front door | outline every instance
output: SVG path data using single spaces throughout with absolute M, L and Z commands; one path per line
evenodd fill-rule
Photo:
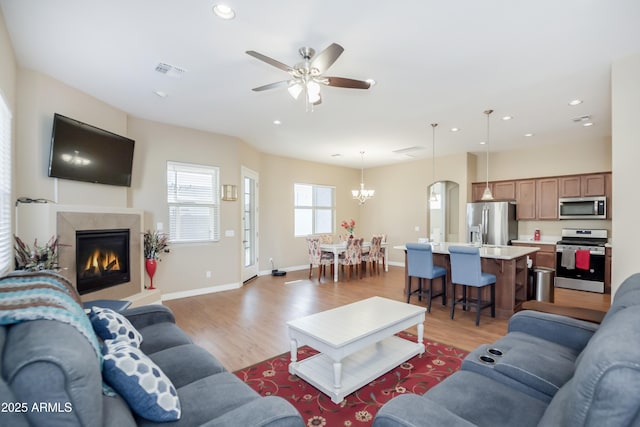
M 243 263 L 242 280 L 244 282 L 258 275 L 258 178 L 258 174 L 252 170 L 242 167 L 242 239 Z

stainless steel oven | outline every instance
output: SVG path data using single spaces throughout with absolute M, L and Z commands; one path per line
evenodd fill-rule
M 562 239 L 556 243 L 556 265 L 555 286 L 558 287 L 602 293 L 604 292 L 605 262 L 605 245 L 607 241 L 607 230 L 597 229 L 562 229 Z

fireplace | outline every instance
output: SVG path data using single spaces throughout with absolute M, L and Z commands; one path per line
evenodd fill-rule
M 131 277 L 130 266 L 130 229 L 108 229 L 106 230 L 76 230 L 76 283 L 78 291 L 81 295 L 129 282 Z

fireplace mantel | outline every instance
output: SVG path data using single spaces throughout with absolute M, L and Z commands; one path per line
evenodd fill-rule
M 76 231 L 121 228 L 130 228 L 130 247 L 131 279 L 128 283 L 95 292 L 85 294 L 81 297 L 83 301 L 102 299 L 128 299 L 141 304 L 160 301 L 160 293 L 144 290 L 143 243 L 143 210 L 127 208 L 113 208 L 72 205 L 61 205 L 53 203 L 31 203 L 17 205 L 16 234 L 23 240 L 31 243 L 37 238 L 39 242 L 44 242 L 57 234 L 60 243 L 59 252 L 59 262 L 62 274 L 76 286 L 76 272 L 75 253 Z

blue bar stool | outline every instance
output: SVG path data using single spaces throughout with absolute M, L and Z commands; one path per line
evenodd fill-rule
M 446 275 L 447 273 L 445 268 L 433 265 L 433 259 L 432 248 L 430 244 L 406 243 L 407 257 L 407 304 L 409 302 L 411 295 L 418 295 L 421 302 L 423 296 L 428 296 L 428 306 L 427 311 L 430 312 L 432 297 L 442 296 L 442 304 L 446 306 Z M 441 292 L 437 294 L 433 294 L 433 278 L 442 277 L 442 288 Z M 413 277 L 417 277 L 419 284 L 417 290 L 412 290 L 411 282 Z M 429 279 L 429 291 L 423 290 L 423 279 Z
M 453 293 L 450 318 L 454 319 L 454 311 L 456 303 L 462 305 L 464 311 L 466 311 L 467 307 L 475 301 L 477 305 L 476 327 L 479 325 L 480 317 L 480 311 L 485 308 L 491 307 L 491 316 L 495 318 L 495 291 L 496 275 L 482 272 L 479 248 L 475 247 L 461 246 L 449 246 L 450 260 L 451 264 L 452 286 Z M 490 286 L 490 301 L 482 301 L 481 296 L 481 290 L 486 286 Z M 467 297 L 467 288 L 469 286 L 477 288 L 477 299 Z M 462 298 L 456 300 L 456 285 L 463 285 L 463 290 Z

